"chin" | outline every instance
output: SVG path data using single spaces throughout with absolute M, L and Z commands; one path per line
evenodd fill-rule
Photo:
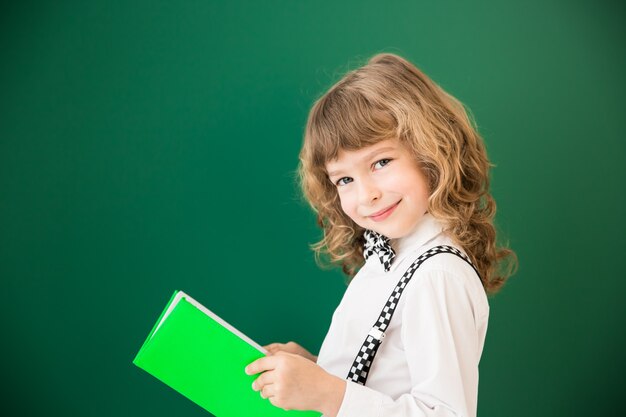
M 370 229 L 375 231 L 391 239 L 396 239 L 400 237 L 402 237 L 402 233 L 398 233 L 395 229 L 388 228 L 372 227 Z
M 387 234 L 383 233 L 383 234 L 391 239 L 397 239 L 402 238 L 410 234 L 412 230 L 411 227 L 409 227 L 405 225 L 399 225 L 396 227 L 388 228 L 387 232 L 389 232 Z
M 384 235 L 391 239 L 398 239 L 403 237 L 407 234 L 405 233 L 389 233 Z

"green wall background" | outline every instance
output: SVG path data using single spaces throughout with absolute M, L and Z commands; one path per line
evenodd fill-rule
M 493 192 L 499 204 L 497 223 L 520 258 L 520 271 L 492 301 L 489 331 L 480 367 L 479 416 L 587 416 L 617 411 L 625 380 L 624 236 L 626 154 L 624 116 L 626 98 L 625 12 L 622 2 L 538 1 L 525 2 L 293 1 L 106 1 L 3 4 L 0 23 L 0 257 L 3 378 L 1 394 L 3 415 L 122 416 L 203 416 L 207 413 L 130 363 L 174 289 L 183 289 L 260 343 L 294 340 L 317 352 L 345 287 L 340 272 L 317 269 L 308 245 L 320 237 L 312 213 L 300 198 L 293 177 L 307 111 L 319 93 L 376 52 L 390 51 L 407 57 L 472 109 L 493 161 Z M 260 239 L 266 249 L 254 250 Z

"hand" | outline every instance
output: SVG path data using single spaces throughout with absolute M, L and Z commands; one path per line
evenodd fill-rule
M 313 355 L 307 350 L 298 344 L 292 341 L 285 344 L 281 343 L 272 343 L 263 347 L 268 351 L 268 355 L 272 355 L 280 351 L 296 354 L 308 359 L 313 362 L 317 362 L 317 356 Z
M 273 405 L 288 410 L 313 410 L 321 412 L 329 416 L 335 416 L 339 410 L 345 391 L 346 381 L 328 373 L 315 363 L 299 355 L 278 350 L 275 354 L 263 357 L 249 364 L 245 370 L 248 375 L 262 373 L 254 382 L 252 388 L 256 391 L 260 391 L 261 396 L 268 399 Z

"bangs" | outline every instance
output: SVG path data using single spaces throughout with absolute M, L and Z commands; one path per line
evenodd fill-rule
M 397 121 L 390 112 L 384 110 L 382 103 L 378 105 L 360 91 L 349 88 L 342 88 L 338 86 L 316 102 L 310 114 L 306 144 L 310 147 L 308 152 L 313 166 L 323 168 L 327 162 L 336 158 L 340 150 L 356 150 L 395 136 L 397 128 Z

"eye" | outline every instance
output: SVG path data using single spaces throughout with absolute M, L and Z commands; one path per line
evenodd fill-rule
M 341 186 L 345 185 L 348 183 L 353 181 L 352 178 L 348 177 L 343 177 L 336 181 L 336 185 Z
M 391 159 L 385 158 L 387 159 L 382 159 L 378 161 L 374 164 L 375 169 L 377 166 L 381 168 L 385 166 L 391 162 Z

